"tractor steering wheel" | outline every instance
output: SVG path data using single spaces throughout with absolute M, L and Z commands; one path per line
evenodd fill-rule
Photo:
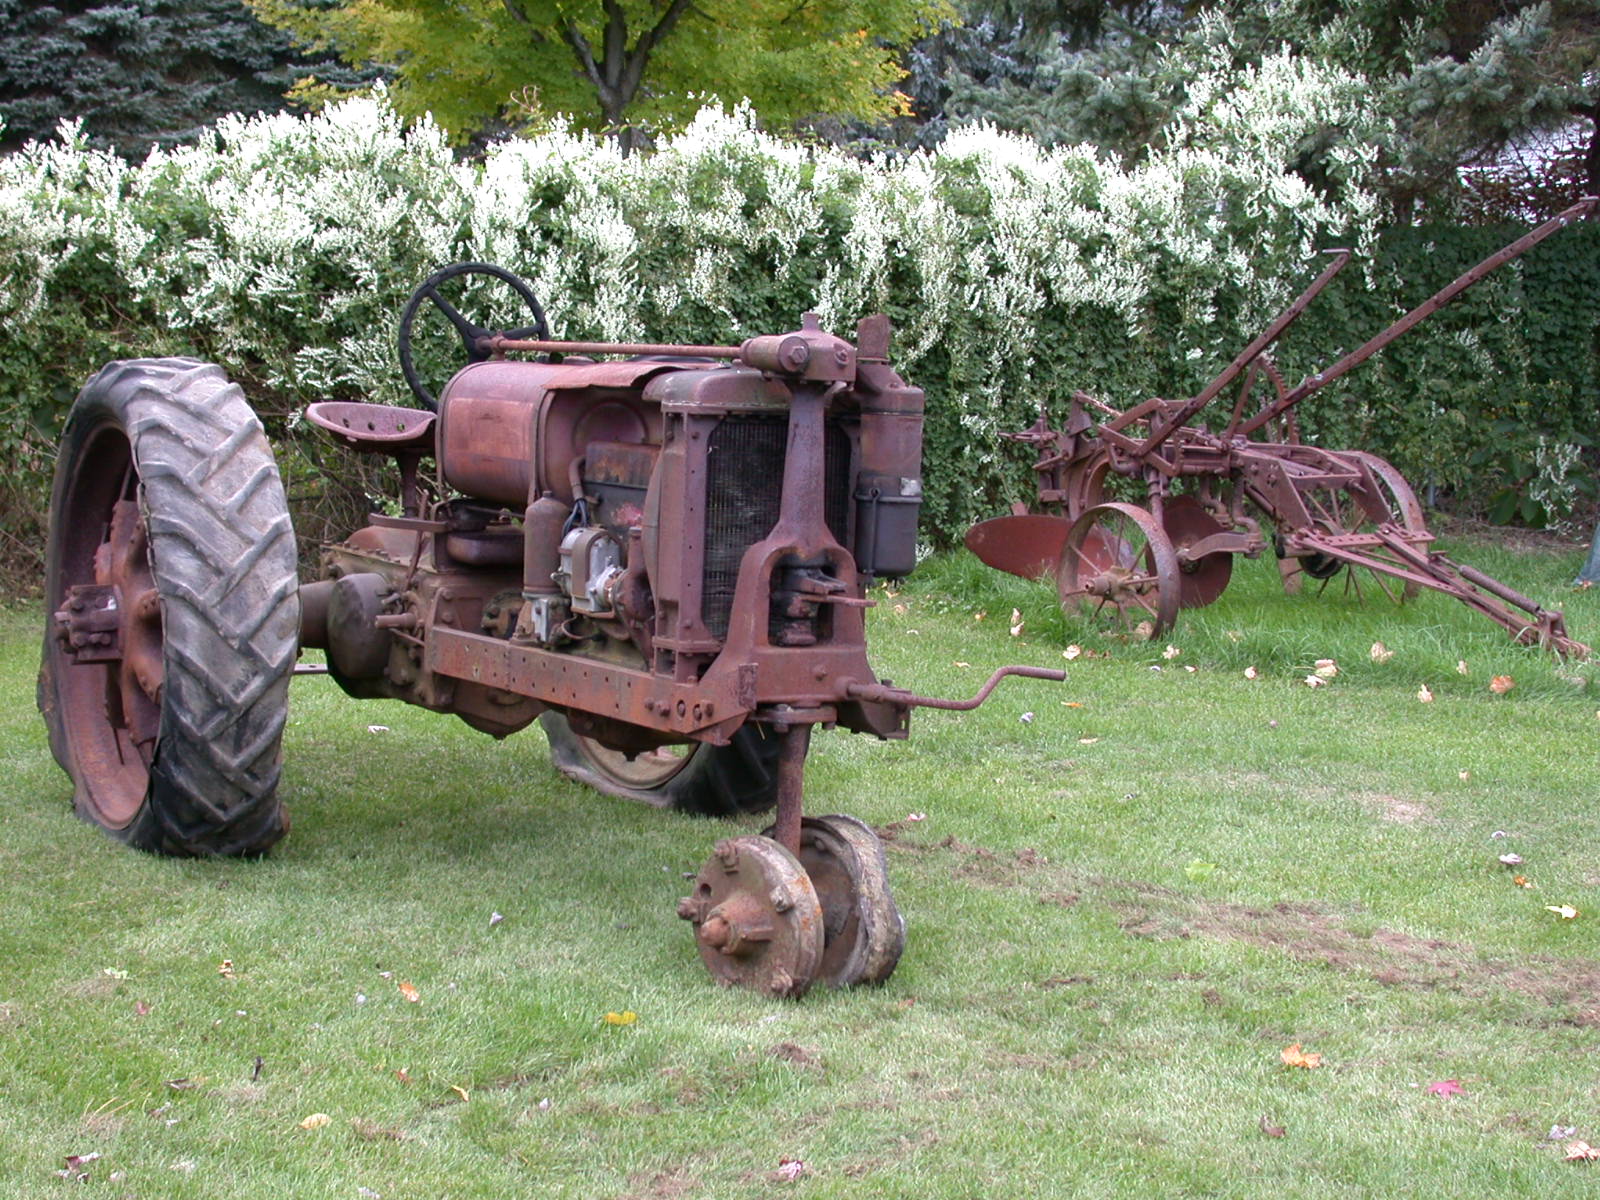
M 448 266 L 429 276 L 413 293 L 403 309 L 398 326 L 398 354 L 404 379 L 422 407 L 429 411 L 437 411 L 437 400 L 415 369 L 412 353 L 412 328 L 424 300 L 430 301 L 453 325 L 465 346 L 469 364 L 484 361 L 490 356 L 478 343 L 494 334 L 490 330 L 472 323 L 437 291 L 440 285 L 453 278 L 468 275 L 487 275 L 505 282 L 522 298 L 534 317 L 533 325 L 505 331 L 499 335 L 514 339 L 532 338 L 549 340 L 549 329 L 542 307 L 528 284 L 506 269 L 488 263 L 464 262 Z

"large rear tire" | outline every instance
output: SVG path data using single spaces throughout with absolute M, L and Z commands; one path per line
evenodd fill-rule
M 564 715 L 551 711 L 539 717 L 550 744 L 552 762 L 565 775 L 605 793 L 703 816 L 730 816 L 767 811 L 777 803 L 777 758 L 782 739 L 749 722 L 739 729 L 727 747 L 694 742 L 645 752 L 630 758 L 574 731 Z
M 73 406 L 64 432 L 53 489 L 46 580 L 49 618 L 37 695 L 54 755 L 73 780 L 75 811 L 111 836 L 143 850 L 174 855 L 251 855 L 263 853 L 288 831 L 287 815 L 277 797 L 281 741 L 300 626 L 296 552 L 284 491 L 264 432 L 241 392 L 217 367 L 182 358 L 112 363 L 90 379 Z

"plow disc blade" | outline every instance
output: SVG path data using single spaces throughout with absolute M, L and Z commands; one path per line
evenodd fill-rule
M 999 517 L 979 523 L 970 528 L 965 537 L 965 544 L 981 561 L 992 568 L 1029 579 L 1053 576 L 1071 523 L 1064 518 L 1040 514 L 1026 514 Z

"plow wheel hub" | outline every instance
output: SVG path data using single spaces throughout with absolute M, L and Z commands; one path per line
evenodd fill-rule
M 1065 540 L 1056 573 L 1058 595 L 1064 612 L 1118 627 L 1130 636 L 1147 639 L 1157 637 L 1172 626 L 1177 616 L 1182 585 L 1178 558 L 1167 536 L 1150 511 L 1126 503 L 1106 503 L 1089 508 L 1074 522 Z
M 778 996 L 800 996 L 817 977 L 824 951 L 823 912 L 816 891 L 800 862 L 782 846 L 767 837 L 747 836 L 722 840 L 696 877 L 692 894 L 679 902 L 678 915 L 692 923 L 703 963 L 718 982 Z

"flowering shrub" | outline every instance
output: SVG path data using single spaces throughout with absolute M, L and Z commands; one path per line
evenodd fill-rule
M 1029 424 L 1043 404 L 1058 413 L 1080 386 L 1123 406 L 1153 394 L 1186 395 L 1229 360 L 1316 269 L 1315 252 L 1333 243 L 1373 248 L 1377 213 L 1358 150 L 1341 159 L 1337 188 L 1318 192 L 1291 171 L 1300 146 L 1330 121 L 1361 127 L 1360 97 L 1346 77 L 1276 59 L 1249 71 L 1225 66 L 1194 90 L 1159 149 L 1128 170 L 1084 147 L 1053 150 L 983 127 L 956 132 L 937 153 L 874 163 L 764 135 L 747 110 L 707 111 L 653 154 L 623 158 L 608 144 L 565 129 L 496 146 L 481 163 L 458 163 L 433 125 L 405 126 L 381 97 L 347 101 L 318 115 L 223 119 L 205 142 L 129 164 L 86 147 L 75 128 L 0 161 L 0 452 L 20 468 L 0 486 L 1 524 L 22 545 L 36 544 L 54 437 L 79 382 L 108 357 L 182 352 L 217 361 L 246 388 L 280 443 L 302 517 L 314 511 L 329 489 L 291 416 L 310 401 L 333 398 L 409 403 L 393 357 L 394 320 L 409 291 L 429 272 L 452 260 L 496 261 L 530 280 L 560 337 L 720 342 L 793 327 L 808 308 L 841 333 L 878 309 L 895 319 L 897 366 L 928 392 L 926 536 L 948 544 L 969 522 L 1030 494 L 1027 453 L 994 435 Z M 461 349 L 442 339 L 423 354 L 440 379 Z M 1306 346 L 1306 370 L 1332 347 Z M 1405 447 L 1375 445 L 1407 465 Z

